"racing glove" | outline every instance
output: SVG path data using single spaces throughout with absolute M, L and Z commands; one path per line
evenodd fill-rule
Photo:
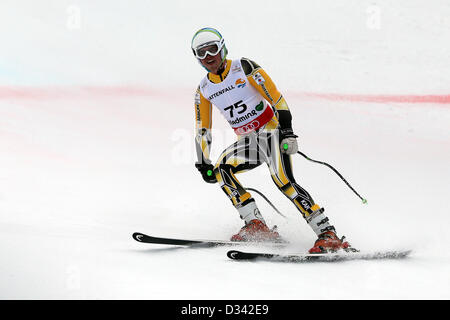
M 214 166 L 210 163 L 206 163 L 202 162 L 204 163 L 195 163 L 195 167 L 198 169 L 201 174 L 204 181 L 208 183 L 215 183 L 218 181 L 217 180 L 214 173 Z
M 294 134 L 292 128 L 286 128 L 284 129 L 279 129 L 280 145 L 281 152 L 290 155 L 294 154 L 298 152 L 298 146 L 297 139 L 296 139 L 298 136 Z

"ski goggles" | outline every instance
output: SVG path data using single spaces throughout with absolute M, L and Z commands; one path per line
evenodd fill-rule
M 214 56 L 218 54 L 221 50 L 223 46 L 223 43 L 219 42 L 211 42 L 198 47 L 194 49 L 193 50 L 195 56 L 199 59 L 204 59 L 209 54 L 210 56 Z

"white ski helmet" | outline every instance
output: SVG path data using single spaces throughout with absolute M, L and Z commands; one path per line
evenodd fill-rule
M 205 58 L 207 54 L 214 56 L 220 53 L 221 54 L 222 62 L 226 59 L 228 52 L 223 38 L 219 31 L 213 28 L 202 28 L 195 33 L 192 39 L 191 44 L 191 48 L 194 54 L 199 61 Z

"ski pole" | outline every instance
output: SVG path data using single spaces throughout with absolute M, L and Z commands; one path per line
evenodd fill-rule
M 266 200 L 271 207 L 280 215 L 285 218 L 287 217 L 281 213 L 271 202 L 263 193 L 255 189 L 251 188 L 245 188 L 248 190 L 253 191 L 257 193 Z
M 310 161 L 324 165 L 330 168 L 340 177 L 342 181 L 344 181 L 349 188 L 362 200 L 363 204 L 367 204 L 367 200 L 359 195 L 359 194 L 346 180 L 336 169 L 327 163 L 320 161 L 314 160 L 310 158 L 303 153 L 299 151 L 297 153 L 301 155 L 305 158 Z
M 255 189 L 251 188 L 245 188 L 248 190 L 253 191 L 259 194 L 278 214 L 285 218 L 287 217 L 281 213 L 272 203 L 263 193 Z M 208 176 L 212 176 L 213 172 L 212 170 L 208 170 L 207 173 Z

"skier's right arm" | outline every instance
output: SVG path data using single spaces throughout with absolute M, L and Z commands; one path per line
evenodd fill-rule
M 196 167 L 202 175 L 204 180 L 209 183 L 213 183 L 217 182 L 215 176 L 212 172 L 214 167 L 211 163 L 210 156 L 210 150 L 212 139 L 211 133 L 212 121 L 212 103 L 202 95 L 200 91 L 200 87 L 198 87 L 195 97 L 195 112 L 196 116 L 195 127 L 195 143 L 197 158 Z

